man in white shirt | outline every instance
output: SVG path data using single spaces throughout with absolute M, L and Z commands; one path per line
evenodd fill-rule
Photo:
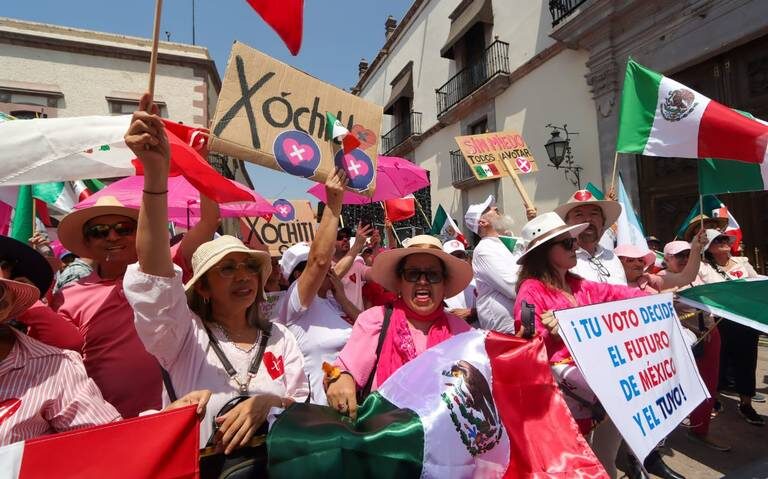
M 598 200 L 587 190 L 579 190 L 574 193 L 568 202 L 556 208 L 555 212 L 569 225 L 584 223 L 590 224 L 578 237 L 577 264 L 570 272 L 592 281 L 621 285 L 627 285 L 626 276 L 621 262 L 612 250 L 601 246 L 600 240 L 605 232 L 618 218 L 621 212 L 621 206 L 617 201 L 603 200 Z
M 474 250 L 472 263 L 476 285 L 476 307 L 479 328 L 514 334 L 514 320 L 513 313 L 516 294 L 516 285 L 519 267 L 516 262 L 521 253 L 513 254 L 504 244 L 499 237 L 501 232 L 508 232 L 511 228 L 511 219 L 501 214 L 496 206 L 494 197 L 490 195 L 483 203 L 470 206 L 465 216 L 465 222 L 468 228 L 482 238 Z

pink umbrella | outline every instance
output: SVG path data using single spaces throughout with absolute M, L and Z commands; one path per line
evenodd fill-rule
M 403 197 L 425 187 L 429 186 L 430 182 L 426 170 L 405 159 L 397 157 L 378 156 L 376 186 L 373 196 L 370 198 L 348 191 L 344 193 L 343 204 L 365 204 Z M 326 201 L 324 185 L 318 183 L 307 191 L 322 201 Z
M 175 176 L 168 179 L 168 215 L 171 220 L 180 225 L 186 225 L 189 220 L 200 215 L 200 193 L 182 176 Z M 92 195 L 75 205 L 75 209 L 80 209 L 93 205 L 102 196 L 114 196 L 127 207 L 139 208 L 141 201 L 144 178 L 140 176 L 130 176 L 117 181 Z M 271 203 L 254 191 L 232 180 L 226 180 L 252 196 L 253 201 L 220 204 L 221 217 L 255 217 L 271 215 L 276 212 Z M 190 221 L 191 225 L 197 221 Z

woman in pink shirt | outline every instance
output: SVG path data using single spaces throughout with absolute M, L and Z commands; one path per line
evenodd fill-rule
M 420 235 L 404 241 L 404 248 L 384 251 L 375 258 L 371 273 L 373 280 L 398 295 L 392 307 L 374 307 L 361 313 L 353 327 L 351 335 L 335 363 L 337 370 L 326 377 L 326 392 L 329 405 L 344 414 L 356 417 L 358 391 L 364 396 L 381 384 L 401 366 L 431 347 L 457 334 L 471 330 L 470 326 L 458 317 L 444 311 L 443 300 L 464 290 L 472 278 L 472 270 L 470 264 L 444 252 L 440 240 L 428 235 Z
M 584 223 L 568 227 L 556 213 L 550 212 L 539 216 L 528 222 L 522 229 L 522 235 L 527 245 L 526 251 L 517 261 L 521 266 L 514 312 L 516 330 L 520 328 L 523 301 L 535 307 L 535 331 L 543 338 L 553 372 L 565 394 L 565 400 L 585 436 L 596 425 L 594 419 L 598 401 L 576 366 L 565 344 L 558 334 L 558 328 L 552 311 L 642 296 L 647 293 L 635 288 L 588 281 L 568 271 L 576 265 L 576 238 L 588 225 Z M 616 474 L 615 459 L 622 438 L 608 417 L 596 427 L 590 444 L 606 470 L 613 478 Z

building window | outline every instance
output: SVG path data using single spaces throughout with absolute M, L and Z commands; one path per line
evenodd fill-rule
M 114 98 L 107 98 L 110 115 L 120 115 L 133 114 L 138 108 L 139 104 L 138 100 Z M 161 101 L 155 101 L 159 108 L 160 117 L 168 118 L 167 107 L 166 103 Z
M 439 53 L 442 57 L 457 60 L 459 69 L 464 68 L 481 59 L 486 46 L 486 25 L 493 25 L 493 13 L 491 0 L 463 0 L 449 16 L 451 23 L 448 39 Z
M 488 132 L 488 126 L 487 117 L 485 117 L 472 124 L 468 127 L 468 134 L 471 135 L 483 134 Z
M 40 91 L 16 89 L 5 89 L 0 86 L 0 103 L 5 103 L 17 105 L 31 105 L 43 107 L 58 108 L 60 99 L 63 98 L 63 93 L 54 91 Z

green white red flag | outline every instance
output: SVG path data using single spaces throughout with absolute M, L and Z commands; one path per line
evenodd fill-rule
M 460 229 L 452 218 L 446 212 L 442 205 L 438 205 L 436 210 L 434 219 L 432 223 L 432 227 L 430 234 L 437 236 L 444 242 L 451 239 L 455 239 L 461 242 L 467 248 L 468 244 Z
M 689 214 L 679 227 L 676 236 L 679 238 L 684 238 L 685 231 L 692 220 L 700 214 L 702 214 L 702 206 L 703 208 L 703 214 L 711 218 L 728 218 L 728 223 L 724 231 L 737 239 L 732 245 L 732 250 L 735 254 L 742 239 L 742 232 L 740 226 L 735 218 L 729 211 L 726 205 L 718 198 L 714 195 L 704 195 L 700 201 L 695 202 Z
M 733 280 L 707 284 L 686 289 L 678 292 L 678 301 L 688 305 L 747 326 L 762 332 L 768 335 L 768 314 L 766 314 L 766 298 L 768 298 L 768 280 Z
M 630 59 L 627 64 L 622 96 L 616 151 L 654 156 L 689 158 L 717 158 L 742 161 L 759 165 L 766 161 L 768 141 L 768 125 L 744 116 L 737 111 L 712 100 L 688 87 L 643 66 Z
M 199 467 L 199 424 L 194 405 L 184 408 L 135 418 L 101 426 L 51 435 L 13 444 L 0 448 L 0 476 L 9 479 L 29 479 L 44 478 L 71 479 L 134 478 L 178 479 L 197 478 Z
M 608 476 L 578 429 L 552 376 L 543 343 L 539 337 L 529 340 L 482 330 L 471 330 L 434 346 L 403 366 L 385 381 L 360 407 L 356 421 L 350 421 L 329 407 L 306 404 L 293 404 L 273 422 L 267 438 L 270 478 L 303 478 L 310 469 L 315 477 L 355 477 L 378 478 L 405 477 L 438 478 L 604 478 Z

